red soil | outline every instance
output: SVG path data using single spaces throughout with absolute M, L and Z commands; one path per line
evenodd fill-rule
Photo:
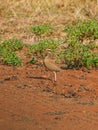
M 19 67 L 15 67 L 3 65 L 0 65 L 0 130 L 98 130 L 98 70 L 91 70 L 90 72 L 79 70 L 61 70 L 63 71 L 57 73 L 57 82 L 53 84 L 53 80 L 54 78 L 52 72 L 48 71 L 46 71 L 44 67 L 41 67 L 36 65 L 26 64 L 26 65 Z

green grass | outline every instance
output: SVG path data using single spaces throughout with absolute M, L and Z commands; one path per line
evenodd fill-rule
M 5 48 L 12 51 L 16 51 L 23 48 L 24 44 L 17 38 L 12 38 L 14 39 L 9 39 L 4 41 L 4 42 L 1 43 L 0 48 Z
M 51 49 L 51 50 L 54 54 L 56 50 L 59 46 L 61 44 L 60 41 L 56 41 L 51 39 L 47 39 L 45 40 L 41 40 L 39 43 L 31 45 L 29 48 L 31 53 L 36 55 L 39 56 L 41 55 L 42 57 L 44 55 L 47 49 Z
M 18 39 L 16 38 L 12 38 L 14 39 L 10 39 L 6 40 L 0 44 L 0 61 L 4 63 L 9 65 L 13 65 L 18 66 L 16 65 L 21 65 L 21 59 L 17 56 L 16 51 L 17 51 L 23 48 L 24 44 Z
M 76 22 L 76 24 L 74 25 L 68 26 L 65 28 L 65 32 L 67 32 L 69 40 L 70 39 L 76 38 L 78 41 L 83 41 L 83 39 L 87 39 L 88 38 L 93 40 L 98 39 L 98 21 L 94 20 L 89 20 L 84 22 L 80 21 Z
M 34 63 L 38 62 L 38 59 L 36 57 L 32 57 L 32 58 L 28 63 L 36 64 Z
M 68 68 L 75 68 L 88 67 L 86 68 L 93 67 L 98 67 L 98 52 L 97 54 L 98 47 L 98 43 L 97 45 L 95 41 L 98 39 L 98 22 L 94 20 L 91 20 L 87 21 L 83 21 L 85 22 L 80 21 L 76 22 L 77 23 L 66 27 L 64 30 L 64 32 L 68 35 L 62 40 L 56 40 L 50 39 L 50 37 L 47 38 L 45 35 L 52 29 L 50 26 L 51 25 L 45 25 L 36 26 L 32 27 L 32 32 L 36 34 L 37 34 L 38 38 L 40 35 L 40 37 L 44 35 L 47 39 L 43 40 L 40 40 L 43 38 L 40 38 L 38 43 L 32 45 L 28 45 L 29 49 L 29 53 L 31 57 L 31 54 L 33 57 L 29 62 L 33 64 L 37 62 L 38 60 L 38 58 L 42 58 L 46 55 L 47 51 L 47 49 L 51 49 L 52 55 L 54 58 L 66 64 Z M 18 57 L 16 51 L 18 51 L 24 47 L 24 45 L 19 39 L 15 38 L 14 39 L 10 39 L 6 40 L 0 44 L 0 61 L 9 65 L 21 65 L 22 63 L 21 59 Z M 63 50 L 61 46 L 65 44 L 68 47 L 63 48 Z
M 96 43 L 95 45 L 95 40 L 98 39 L 98 22 L 94 20 L 91 20 L 87 21 L 83 21 L 85 22 L 80 21 L 76 22 L 76 24 L 69 26 L 66 27 L 64 31 L 67 33 L 66 41 L 67 47 L 66 49 L 61 49 L 60 47 L 61 43 L 60 40 L 56 41 L 51 39 L 43 40 L 42 40 L 37 44 L 31 45 L 30 48 L 29 48 L 32 53 L 33 54 L 37 56 L 43 55 L 46 51 L 47 49 L 51 49 L 52 51 L 52 53 L 54 53 L 56 57 L 54 58 L 56 59 L 66 64 L 67 64 L 68 68 L 79 68 L 83 67 L 83 66 L 88 68 L 91 67 L 98 67 L 98 54 L 93 52 L 96 49 L 98 49 L 98 45 Z
M 67 26 L 65 30 L 65 31 L 67 34 L 67 41 L 68 47 L 63 52 L 59 52 L 58 55 L 60 59 L 60 56 L 63 60 L 63 62 L 67 64 L 68 68 L 79 68 L 83 66 L 89 68 L 90 66 L 94 67 L 98 67 L 98 54 L 94 53 L 94 49 L 98 49 L 98 47 L 94 42 L 94 40 L 98 39 L 98 22 L 93 20 L 89 20 L 91 21 L 83 22 L 79 22 L 74 25 L 70 26 Z M 84 40 L 89 40 L 89 43 L 84 42 Z
M 53 31 L 53 27 L 51 25 L 47 24 L 43 24 L 43 25 L 32 26 L 31 29 L 31 31 L 35 34 L 39 36 L 42 36 L 46 34 L 49 34 L 52 29 Z
M 18 57 L 17 56 L 15 52 L 11 52 L 6 49 L 3 49 L 1 53 L 0 51 L 1 55 L 1 57 L 0 58 L 3 63 L 9 65 L 15 65 L 13 66 L 21 65 L 21 59 Z
M 61 52 L 58 53 L 60 59 L 61 58 L 62 58 L 64 63 L 67 64 L 68 68 L 79 68 L 84 66 L 85 67 L 89 68 L 90 66 L 95 67 L 97 67 L 98 65 L 98 54 L 94 54 L 94 53 L 90 51 L 89 47 L 84 45 L 81 43 L 74 43 L 74 44 L 71 42 L 68 47 L 65 51 Z

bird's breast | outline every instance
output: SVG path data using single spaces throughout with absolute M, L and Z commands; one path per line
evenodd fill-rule
M 46 67 L 47 68 L 52 71 L 60 71 L 61 69 L 54 63 L 53 62 L 51 59 L 47 59 L 47 57 L 44 61 L 44 63 Z

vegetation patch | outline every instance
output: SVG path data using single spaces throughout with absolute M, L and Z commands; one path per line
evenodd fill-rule
M 53 31 L 53 27 L 51 25 L 47 24 L 43 24 L 43 25 L 32 26 L 31 29 L 32 32 L 39 36 L 42 36 L 46 34 L 49 34 L 52 29 Z
M 51 50 L 54 54 L 61 43 L 60 41 L 56 41 L 51 39 L 47 39 L 45 40 L 41 40 L 39 43 L 31 45 L 29 48 L 31 53 L 36 54 L 34 55 L 41 56 L 39 55 L 43 56 L 45 53 L 47 49 L 51 49 Z
M 68 46 L 64 49 L 61 49 L 60 47 L 62 43 L 60 40 L 56 41 L 52 40 L 53 39 L 42 40 L 37 44 L 31 45 L 29 48 L 32 54 L 36 55 L 37 56 L 42 56 L 44 55 L 46 50 L 49 49 L 51 49 L 52 53 L 55 53 L 56 59 L 66 64 L 68 68 L 79 68 L 83 67 L 83 66 L 88 68 L 91 67 L 98 67 L 98 53 L 94 53 L 94 50 L 97 49 L 98 49 L 98 44 L 94 43 L 96 42 L 94 41 L 98 39 L 98 22 L 95 20 L 90 20 L 86 21 L 80 21 L 76 22 L 76 24 L 69 26 L 66 27 L 64 31 L 67 33 L 66 42 L 62 44 L 66 44 Z M 38 34 L 43 34 L 42 32 Z M 44 30 L 43 32 L 45 32 Z
M 39 61 L 38 60 L 36 57 L 32 57 L 32 58 L 28 63 L 34 64 Z
M 95 42 L 98 41 L 98 21 L 94 20 L 90 20 L 86 21 L 79 21 L 72 25 L 68 26 L 64 29 L 64 32 L 67 34 L 62 41 L 60 38 L 59 40 L 55 40 L 48 38 L 44 40 L 40 37 L 45 36 L 46 38 L 46 34 L 50 32 L 54 28 L 49 25 L 44 24 L 39 26 L 34 26 L 31 28 L 32 32 L 36 34 L 37 37 L 39 37 L 40 35 L 39 42 L 32 45 L 28 45 L 30 57 L 31 55 L 33 56 L 31 60 L 29 62 L 34 64 L 35 63 L 38 61 L 38 58 L 44 58 L 47 52 L 47 49 L 50 49 L 55 59 L 55 60 L 59 60 L 62 63 L 66 64 L 68 68 L 75 68 L 88 67 L 86 68 L 93 67 L 98 67 L 98 43 Z M 21 65 L 21 59 L 18 57 L 16 52 L 24 47 L 24 45 L 19 39 L 15 38 L 14 39 L 10 39 L 6 40 L 0 44 L 0 61 L 5 63 L 8 64 L 17 65 Z
M 88 68 L 92 66 L 93 67 L 98 67 L 98 53 L 94 53 L 94 49 L 98 49 L 98 45 L 96 43 L 95 45 L 95 40 L 98 39 L 98 23 L 97 21 L 89 20 L 91 21 L 83 22 L 79 22 L 74 25 L 66 27 L 65 31 L 67 34 L 67 42 L 68 46 L 62 53 L 61 50 L 58 54 L 58 56 L 59 56 L 63 59 L 64 63 L 66 63 L 68 66 L 68 68 L 79 68 L 83 66 Z M 85 43 L 84 41 L 85 39 Z M 89 39 L 89 43 L 88 41 Z
M 98 21 L 94 20 L 90 20 L 86 21 L 82 22 L 84 21 L 79 21 L 75 23 L 77 24 L 69 26 L 68 25 L 65 29 L 65 33 L 66 31 L 68 35 L 67 35 L 69 39 L 73 39 L 73 38 L 77 39 L 77 40 L 82 42 L 84 39 L 92 39 L 93 40 L 98 39 Z
M 21 65 L 21 59 L 17 56 L 16 51 L 17 51 L 23 48 L 24 44 L 18 39 L 16 38 L 12 38 L 14 39 L 10 39 L 6 40 L 0 44 L 0 61 L 9 65 L 16 65 L 14 66 L 18 65 Z
M 89 68 L 90 66 L 95 67 L 97 67 L 98 65 L 98 54 L 93 54 L 95 53 L 91 52 L 89 47 L 85 45 L 84 45 L 81 43 L 77 43 L 77 42 L 73 44 L 73 42 L 71 42 L 68 46 L 68 48 L 64 51 L 61 52 L 61 50 L 58 54 L 59 58 L 61 58 L 66 65 L 67 63 L 68 68 L 79 68 L 84 66 L 85 67 Z

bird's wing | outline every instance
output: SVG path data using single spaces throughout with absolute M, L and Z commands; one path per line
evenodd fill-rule
M 50 59 L 45 59 L 45 63 L 44 61 L 46 67 L 50 70 L 53 71 L 60 71 L 61 69 L 55 64 L 54 60 Z

